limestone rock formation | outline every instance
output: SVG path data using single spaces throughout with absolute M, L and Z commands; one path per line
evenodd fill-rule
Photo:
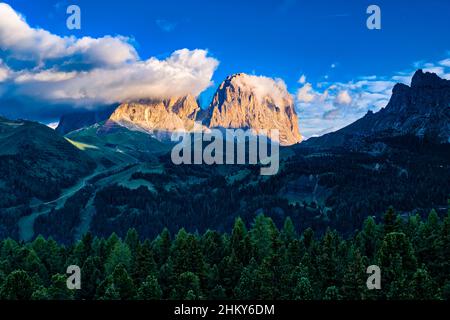
M 161 100 L 153 100 L 121 104 L 114 112 L 109 119 L 109 120 L 131 129 L 138 129 L 149 132 L 157 132 L 189 131 L 193 129 L 197 113 L 200 109 L 196 100 L 193 96 L 189 95 L 184 97 Z
M 279 130 L 279 141 L 281 145 L 292 145 L 300 142 L 302 138 L 299 131 L 298 120 L 294 107 L 293 99 L 287 90 L 283 82 L 264 77 L 251 76 L 246 74 L 241 73 L 230 76 L 221 84 L 214 97 L 203 123 L 210 128 L 218 127 L 225 128 L 243 128 L 254 129 L 255 131 L 276 129 Z M 268 134 L 270 138 L 270 130 Z

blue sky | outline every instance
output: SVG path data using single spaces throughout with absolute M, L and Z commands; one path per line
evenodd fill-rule
M 402 81 L 406 82 L 415 68 L 428 68 L 432 71 L 438 70 L 445 78 L 450 73 L 446 62 L 450 55 L 450 1 L 438 0 L 416 1 L 412 0 L 366 1 L 362 0 L 332 1 L 319 0 L 311 1 L 292 0 L 246 1 L 238 0 L 218 1 L 176 1 L 172 0 L 158 1 L 130 0 L 126 1 L 86 0 L 57 1 L 49 0 L 15 0 L 6 2 L 16 11 L 22 14 L 30 27 L 43 29 L 62 37 L 67 36 L 100 38 L 106 35 L 128 37 L 127 42 L 132 44 L 141 60 L 153 57 L 163 60 L 171 56 L 176 50 L 186 48 L 190 50 L 200 49 L 207 50 L 208 57 L 216 59 L 219 63 L 212 75 L 213 85 L 201 94 L 202 104 L 207 104 L 216 87 L 227 75 L 240 72 L 283 79 L 289 91 L 296 96 L 301 128 L 310 136 L 334 130 L 358 118 L 370 109 L 378 109 L 385 103 L 393 82 Z M 71 4 L 80 5 L 82 16 L 82 30 L 68 30 L 66 26 L 66 7 Z M 381 8 L 382 30 L 367 30 L 366 25 L 366 9 L 371 4 L 376 4 Z M 50 112 L 49 117 L 56 116 L 56 112 Z

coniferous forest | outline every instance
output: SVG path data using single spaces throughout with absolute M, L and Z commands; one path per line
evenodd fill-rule
M 355 300 L 450 299 L 450 212 L 445 216 L 440 216 L 433 210 L 424 218 L 418 215 L 406 218 L 396 214 L 394 208 L 389 208 L 378 224 L 373 217 L 367 217 L 359 231 L 344 239 L 338 232 L 329 229 L 319 236 L 310 227 L 299 234 L 290 218 L 286 219 L 282 228 L 278 229 L 272 219 L 260 213 L 248 227 L 241 218 L 237 218 L 230 234 L 208 231 L 203 234 L 189 233 L 182 229 L 173 235 L 166 229 L 154 239 L 142 239 L 135 229 L 130 229 L 123 240 L 114 234 L 107 238 L 94 237 L 88 233 L 80 241 L 66 246 L 40 236 L 30 243 L 19 243 L 11 239 L 5 239 L 0 244 L 0 298 L 12 300 L 23 299 L 46 300 L 131 300 L 176 299 L 197 300 L 258 299 Z M 69 265 L 76 265 L 81 267 L 81 290 L 68 290 L 66 270 Z M 366 272 L 368 265 L 378 265 L 381 270 L 381 290 L 368 290 L 366 284 L 368 276 Z

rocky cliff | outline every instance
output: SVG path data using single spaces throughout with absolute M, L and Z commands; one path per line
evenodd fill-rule
M 210 128 L 218 127 L 227 128 L 250 128 L 256 131 L 264 130 L 279 129 L 279 140 L 281 145 L 291 145 L 300 142 L 302 138 L 299 131 L 298 122 L 298 118 L 295 111 L 293 100 L 282 81 L 275 81 L 269 78 L 252 76 L 241 73 L 228 77 L 220 86 L 216 93 L 204 119 L 203 123 Z
M 129 103 L 125 103 L 119 106 L 110 117 L 109 120 L 131 129 L 140 129 L 149 132 L 156 132 L 160 131 L 171 132 L 178 130 L 184 130 L 189 131 L 193 129 L 197 113 L 200 109 L 196 100 L 193 96 L 188 95 L 184 97 L 161 100 L 153 100 Z

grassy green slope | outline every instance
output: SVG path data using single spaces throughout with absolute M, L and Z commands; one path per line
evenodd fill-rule
M 132 131 L 122 127 L 105 125 L 105 123 L 100 123 L 92 126 L 69 133 L 66 137 L 72 144 L 83 150 L 92 158 L 105 167 L 127 163 L 135 163 L 144 161 L 157 162 L 157 157 L 170 151 L 171 146 L 160 142 L 149 135 L 138 131 Z
M 0 199 L 0 208 L 15 206 L 25 204 L 33 198 L 48 200 L 57 197 L 61 190 L 74 184 L 82 177 L 86 175 L 94 169 L 95 164 L 89 157 L 51 129 L 44 125 L 27 121 L 12 121 L 0 117 L 0 191 L 2 195 Z

